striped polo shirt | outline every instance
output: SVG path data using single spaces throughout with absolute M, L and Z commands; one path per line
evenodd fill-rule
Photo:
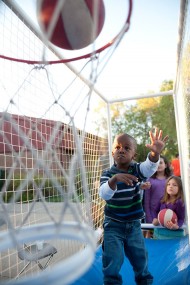
M 143 211 L 140 188 L 140 182 L 147 179 L 142 174 L 140 170 L 140 163 L 131 163 L 129 167 L 127 172 L 119 170 L 114 164 L 110 169 L 106 169 L 102 174 L 100 181 L 100 186 L 107 182 L 113 176 L 118 173 L 125 173 L 134 175 L 138 178 L 138 182 L 133 182 L 133 186 L 128 185 L 122 182 L 117 182 L 117 189 L 111 199 L 106 200 L 105 211 L 106 216 L 119 221 L 123 222 L 136 220 L 144 218 L 144 211 Z

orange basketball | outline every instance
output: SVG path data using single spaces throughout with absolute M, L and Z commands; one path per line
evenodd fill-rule
M 58 6 L 62 2 L 58 0 L 38 0 L 38 6 L 37 16 L 40 27 L 47 36 L 49 32 L 52 28 L 52 33 L 50 33 L 51 37 L 47 39 L 57 46 L 64 49 L 70 50 L 74 50 L 81 49 L 89 45 L 97 38 L 101 31 L 103 27 L 105 18 L 105 9 L 104 5 L 103 0 L 65 0 L 58 10 Z M 97 15 L 97 21 L 95 21 L 94 16 Z M 94 7 L 95 7 L 97 7 L 97 11 L 94 11 Z
M 174 223 L 176 222 L 177 216 L 175 212 L 173 210 L 169 209 L 162 209 L 158 214 L 158 220 L 160 224 L 161 225 L 165 227 L 168 221 L 172 221 Z

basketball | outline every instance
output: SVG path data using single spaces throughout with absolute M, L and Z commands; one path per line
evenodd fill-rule
M 43 33 L 47 35 L 48 40 L 60 48 L 70 50 L 74 50 L 81 49 L 89 45 L 97 38 L 101 31 L 103 27 L 105 18 L 105 9 L 103 0 L 67 0 L 63 1 L 57 0 L 38 0 L 37 10 L 37 14 L 38 22 Z M 94 9 L 95 6 L 98 9 Z
M 166 225 L 168 221 L 172 221 L 174 223 L 176 222 L 177 216 L 175 212 L 173 210 L 169 209 L 162 209 L 158 214 L 158 220 L 160 224 L 161 225 L 165 227 L 166 227 Z

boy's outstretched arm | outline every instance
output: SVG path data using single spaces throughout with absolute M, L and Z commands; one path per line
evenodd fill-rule
M 150 138 L 151 142 L 150 144 L 146 144 L 146 147 L 150 149 L 150 153 L 149 157 L 150 161 L 155 162 L 157 162 L 159 159 L 160 154 L 164 148 L 165 146 L 165 144 L 168 139 L 168 135 L 163 138 L 162 137 L 163 133 L 162 130 L 158 130 L 158 128 L 155 128 L 155 130 L 154 135 L 152 131 L 149 131 Z

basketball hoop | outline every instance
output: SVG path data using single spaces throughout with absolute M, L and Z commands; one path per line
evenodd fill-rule
M 0 55 L 0 58 L 7 60 L 13 61 L 30 64 L 34 65 L 35 64 L 47 64 L 52 64 L 67 63 L 80 60 L 89 58 L 97 56 L 102 52 L 121 40 L 124 34 L 129 30 L 132 11 L 132 0 L 128 0 L 129 5 L 128 9 L 128 13 L 124 24 L 119 33 L 107 43 L 101 47 L 89 53 L 84 54 L 80 56 L 73 57 L 65 59 L 55 60 L 41 60 L 43 61 L 16 58 L 4 55 Z M 49 44 L 49 47 L 52 47 L 52 44 L 48 43 L 46 38 L 45 40 L 43 34 L 39 33 L 39 31 L 34 27 L 32 28 L 36 30 L 35 32 L 40 37 L 38 38 L 42 39 L 45 45 Z M 29 25 L 31 24 L 30 22 Z
M 29 243 L 37 240 L 52 239 L 68 239 L 77 240 L 83 244 L 85 244 L 85 249 L 81 250 L 64 260 L 58 263 L 49 270 L 47 269 L 39 274 L 24 277 L 15 281 L 15 280 L 4 282 L 4 284 L 13 284 L 17 285 L 22 284 L 38 284 L 40 285 L 44 283 L 44 281 L 48 284 L 69 284 L 73 282 L 83 274 L 89 267 L 92 263 L 94 259 L 94 254 L 96 249 L 95 236 L 95 232 L 88 228 L 86 225 L 73 222 L 74 223 L 62 223 L 57 225 L 52 223 L 46 224 L 40 224 L 29 227 L 24 227 L 14 232 L 12 237 L 10 232 L 0 232 L 0 239 L 1 240 L 0 247 L 0 251 L 2 252 L 8 248 L 10 249 L 16 247 L 18 247 L 22 244 Z

